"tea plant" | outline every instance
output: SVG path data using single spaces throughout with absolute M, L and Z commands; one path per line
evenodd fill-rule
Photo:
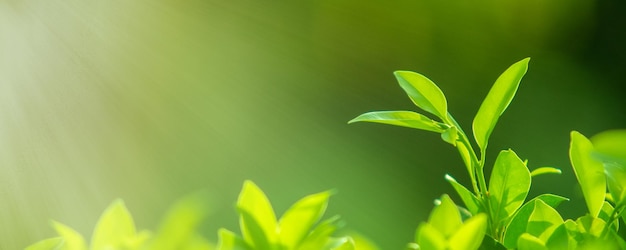
M 531 199 L 527 199 L 532 180 L 536 176 L 544 174 L 561 174 L 559 169 L 548 167 L 537 168 L 530 171 L 526 163 L 511 149 L 501 151 L 496 157 L 489 180 L 484 175 L 488 140 L 499 118 L 511 102 L 528 67 L 529 57 L 512 65 L 498 78 L 480 107 L 472 123 L 472 129 L 477 151 L 464 131 L 448 111 L 446 98 L 437 85 L 421 74 L 405 71 L 394 72 L 397 80 L 414 104 L 436 118 L 410 111 L 381 111 L 362 114 L 349 122 L 373 122 L 406 127 L 439 133 L 444 141 L 457 148 L 471 181 L 470 189 L 459 183 L 450 175 L 445 176 L 465 206 L 460 208 L 447 194 L 441 195 L 427 221 L 418 226 L 414 241 L 408 244 L 408 249 L 440 250 L 499 249 L 540 250 L 547 249 L 626 249 L 626 242 L 618 234 L 620 219 L 626 222 L 626 130 L 605 131 L 589 139 L 575 131 L 571 132 L 569 157 L 588 209 L 588 213 L 576 219 L 563 219 L 555 207 L 569 199 L 553 194 L 542 194 Z M 195 195 L 176 203 L 165 218 L 156 232 L 137 231 L 131 215 L 121 200 L 114 201 L 104 212 L 96 225 L 89 244 L 82 235 L 71 228 L 58 222 L 51 223 L 59 236 L 41 241 L 27 247 L 26 250 L 201 250 L 214 249 L 225 250 L 377 250 L 373 244 L 358 236 L 333 237 L 341 224 L 337 216 L 321 221 L 332 192 L 327 191 L 307 196 L 296 202 L 278 219 L 267 197 L 260 188 L 250 181 L 245 181 L 236 206 L 239 217 L 241 236 L 223 228 L 219 230 L 217 247 L 210 243 L 196 229 L 207 214 L 209 206 Z
M 418 226 L 414 243 L 408 244 L 410 249 L 563 249 L 600 249 L 626 249 L 626 243 L 617 234 L 619 219 L 626 206 L 626 131 L 600 136 L 597 143 L 599 150 L 594 150 L 594 146 L 589 139 L 574 130 L 571 134 L 570 153 L 571 163 L 582 190 L 589 213 L 575 220 L 564 220 L 555 208 L 562 202 L 569 199 L 553 194 L 543 194 L 526 201 L 533 177 L 550 173 L 561 173 L 559 169 L 549 167 L 537 168 L 531 172 L 525 162 L 511 149 L 501 151 L 497 156 L 488 183 L 484 173 L 488 140 L 499 118 L 511 102 L 528 67 L 529 57 L 514 64 L 499 76 L 484 100 L 473 120 L 472 131 L 479 154 L 475 150 L 467 135 L 449 112 L 445 96 L 436 84 L 423 75 L 407 71 L 398 71 L 394 73 L 401 87 L 416 106 L 436 117 L 436 120 L 422 114 L 410 111 L 379 111 L 362 114 L 349 122 L 373 122 L 424 130 L 439 133 L 444 141 L 456 147 L 465 165 L 471 181 L 471 190 L 447 174 L 445 178 L 457 192 L 466 207 L 458 208 L 446 194 L 431 213 L 429 221 Z M 464 221 L 462 214 L 467 217 Z

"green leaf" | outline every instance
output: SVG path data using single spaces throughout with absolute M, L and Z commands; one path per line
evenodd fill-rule
M 487 215 L 481 213 L 467 220 L 454 234 L 448 241 L 449 249 L 454 250 L 466 250 L 478 249 L 482 241 L 486 231 L 487 225 Z
M 121 199 L 116 200 L 104 211 L 94 229 L 91 241 L 91 250 L 103 250 L 107 249 L 118 248 L 124 241 L 133 237 L 136 235 L 136 228 L 132 216 Z
M 606 190 L 606 182 L 603 164 L 591 158 L 591 154 L 593 150 L 593 146 L 589 140 L 584 136 L 576 131 L 571 131 L 571 140 L 569 153 L 571 162 L 576 176 L 580 185 L 588 208 L 590 213 L 593 217 L 597 217 L 604 202 Z
M 457 128 L 453 126 L 445 130 L 441 135 L 442 140 L 456 147 L 457 145 L 457 141 L 459 138 L 459 133 Z
M 539 237 L 549 228 L 555 226 L 561 226 L 564 222 L 562 218 L 558 212 L 552 207 L 547 204 L 541 200 L 535 200 L 535 206 L 533 211 L 529 218 L 527 229 L 527 233 L 528 233 L 534 236 Z
M 443 120 L 446 120 L 447 110 L 447 102 L 443 93 L 436 84 L 429 79 L 422 75 L 414 72 L 406 71 L 396 71 L 394 74 L 403 90 L 404 90 L 416 106 L 424 110 L 437 116 Z
M 565 224 L 561 224 L 555 229 L 546 241 L 545 245 L 549 248 L 547 249 L 556 250 L 565 250 L 570 249 L 569 243 L 570 241 L 570 237 L 568 233 L 568 231 Z
M 315 250 L 322 249 L 327 243 L 330 237 L 340 226 L 340 216 L 334 216 L 325 220 L 318 224 L 304 240 L 298 249 L 299 250 Z
M 545 174 L 561 174 L 562 172 L 561 170 L 556 168 L 550 167 L 542 167 L 535 169 L 532 171 L 531 172 L 531 177 L 533 177 Z
M 52 226 L 61 238 L 63 238 L 64 243 L 61 250 L 86 250 L 87 246 L 85 241 L 82 235 L 71 228 L 65 225 L 55 221 L 51 221 Z
M 462 224 L 463 223 L 461 217 L 460 213 L 455 204 L 448 195 L 444 194 L 441 198 L 441 204 L 440 204 L 434 208 L 430 215 L 428 222 L 436 229 L 446 238 L 449 238 L 453 233 L 457 231 Z
M 447 249 L 447 242 L 445 236 L 437 229 L 428 223 L 422 223 L 418 228 L 416 235 L 416 242 L 420 247 L 420 249 L 444 250 Z
M 479 209 L 479 202 L 477 197 L 470 191 L 461 184 L 457 182 L 454 178 L 447 174 L 446 173 L 445 178 L 452 186 L 457 192 L 464 203 L 466 207 L 470 212 L 470 213 L 474 215 L 478 213 Z
M 603 220 L 596 217 L 591 216 L 588 214 L 586 215 L 581 217 L 576 220 L 576 223 L 578 231 L 587 237 L 592 237 L 597 238 L 601 236 L 604 227 L 606 223 Z
M 621 165 L 617 163 L 604 163 L 604 168 L 606 176 L 606 179 L 609 191 L 617 207 L 621 206 L 626 205 L 626 165 Z
M 269 245 L 274 245 L 277 241 L 278 227 L 275 214 L 267 197 L 252 181 L 247 180 L 245 181 L 237 202 L 237 207 L 241 215 L 240 218 L 240 225 L 244 240 L 250 245 L 256 248 L 262 248 L 261 246 L 269 247 Z
M 270 240 L 261 224 L 257 220 L 253 215 L 246 210 L 239 209 L 240 219 L 240 226 L 243 233 L 244 239 L 252 248 L 257 249 L 268 249 L 266 250 L 274 249 L 275 242 Z
M 534 210 L 536 201 L 540 200 L 549 205 L 553 207 L 557 206 L 564 201 L 568 200 L 567 198 L 551 194 L 543 194 L 534 198 L 528 202 L 523 205 L 515 214 L 509 222 L 506 229 L 503 242 L 504 246 L 510 249 L 515 247 L 520 236 L 527 231 L 528 222 L 530 217 Z
M 330 240 L 326 248 L 324 249 L 337 250 L 355 250 L 355 244 L 352 238 L 350 237 L 343 237 L 339 238 L 334 238 Z
M 222 228 L 218 230 L 219 239 L 218 240 L 217 250 L 250 250 L 250 249 L 245 241 L 234 233 L 226 229 Z
M 518 250 L 548 250 L 548 248 L 544 245 L 546 244 L 536 237 L 531 235 L 527 233 L 523 233 L 519 238 L 517 242 L 517 246 Z
M 595 155 L 604 161 L 617 163 L 623 166 L 626 166 L 626 129 L 622 129 L 618 130 L 613 130 L 605 131 L 594 136 L 591 139 L 595 149 Z
M 370 122 L 386 124 L 405 127 L 441 133 L 448 127 L 447 125 L 437 122 L 421 114 L 409 111 L 379 111 L 375 112 L 370 112 L 362 114 L 347 123 L 362 122 Z
M 56 238 L 51 238 L 43 240 L 40 241 L 26 247 L 25 250 L 53 250 L 58 249 L 62 246 L 63 242 L 63 238 L 59 237 L 54 237 Z
M 506 109 L 512 100 L 517 90 L 521 80 L 527 70 L 530 58 L 525 58 L 509 67 L 505 72 L 500 75 L 494 84 L 481 105 L 473 121 L 473 133 L 479 147 L 483 150 L 487 147 L 489 137 L 499 118 Z
M 283 246 L 287 247 L 287 249 L 295 249 L 307 235 L 312 226 L 319 221 L 326 209 L 331 192 L 327 191 L 307 196 L 297 202 L 290 208 L 289 208 L 281 218 L 279 222 L 280 234 L 280 240 Z
M 496 160 L 489 183 L 489 197 L 492 222 L 495 228 L 499 228 L 502 223 L 510 216 L 512 216 L 523 203 L 529 191 L 531 182 L 531 177 L 529 171 L 522 160 L 510 149 L 501 151 Z
M 205 194 L 201 192 L 183 198 L 176 202 L 168 211 L 162 222 L 161 222 L 155 238 L 151 241 L 149 249 L 154 250 L 159 250 L 180 249 L 195 236 L 197 229 L 205 218 L 207 217 L 209 209 L 209 205 L 205 200 Z
M 611 216 L 614 210 L 614 207 L 609 203 L 605 201 L 601 210 L 598 217 L 599 218 L 606 222 L 608 222 L 611 220 Z M 617 232 L 619 229 L 619 218 L 617 218 L 611 223 L 613 223 L 612 225 L 615 231 Z

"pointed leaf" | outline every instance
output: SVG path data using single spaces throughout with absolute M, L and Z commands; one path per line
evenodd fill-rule
M 114 248 L 118 248 L 124 241 L 133 237 L 136 235 L 136 231 L 134 222 L 132 216 L 121 199 L 116 200 L 104 211 L 95 227 L 91 241 L 91 250 L 101 250 Z
M 527 70 L 530 58 L 525 58 L 509 67 L 505 72 L 500 75 L 494 84 L 481 105 L 473 121 L 473 133 L 479 147 L 484 150 L 487 146 L 489 137 L 499 118 L 506 109 L 514 97 L 522 78 L 525 74 Z
M 261 225 L 252 214 L 245 210 L 239 209 L 240 219 L 240 225 L 244 240 L 254 249 L 268 249 L 266 250 L 274 249 L 274 243 L 270 240 L 265 231 Z
M 548 250 L 548 248 L 544 245 L 546 244 L 536 237 L 531 235 L 527 233 L 525 233 L 520 236 L 518 240 L 517 245 L 518 250 Z
M 149 249 L 154 250 L 158 250 L 181 249 L 196 233 L 197 229 L 205 218 L 207 217 L 209 209 L 209 205 L 206 201 L 204 193 L 197 193 L 185 197 L 177 201 L 174 205 L 170 207 L 165 217 L 161 223 L 155 237 L 150 243 Z
M 609 222 L 611 218 L 610 218 L 614 210 L 614 207 L 609 203 L 605 201 L 601 210 L 598 217 L 599 218 L 606 222 Z M 619 218 L 616 218 L 612 223 L 613 229 L 617 232 L 619 229 Z
M 431 225 L 436 229 L 446 238 L 450 237 L 453 233 L 459 229 L 463 222 L 462 222 L 460 213 L 455 204 L 448 195 L 444 194 L 441 199 L 441 204 L 435 207 L 431 213 L 428 221 L 430 225 Z
M 529 219 L 534 210 L 536 201 L 540 200 L 552 207 L 556 207 L 561 203 L 568 200 L 567 198 L 551 194 L 542 194 L 526 203 L 518 210 L 508 224 L 504 236 L 503 242 L 504 246 L 510 249 L 514 248 L 517 244 L 518 239 L 522 234 L 526 232 L 527 227 Z
M 340 237 L 342 238 L 332 239 L 331 241 L 329 249 L 332 250 L 355 250 L 355 244 L 352 238 L 350 237 Z
M 446 120 L 447 108 L 447 102 L 443 93 L 436 84 L 426 77 L 418 73 L 407 71 L 396 71 L 394 73 L 400 85 L 416 106 L 424 110 L 437 116 L 443 120 Z
M 553 226 L 559 226 L 564 223 L 564 222 L 559 213 L 552 207 L 547 204 L 541 200 L 535 200 L 535 206 L 533 211 L 529 218 L 527 229 L 528 233 L 534 236 L 539 237 L 549 228 Z
M 467 220 L 454 234 L 448 241 L 449 249 L 454 250 L 466 250 L 478 249 L 485 235 L 487 226 L 487 215 L 483 214 L 479 214 Z
M 290 208 L 289 208 L 281 218 L 279 222 L 280 234 L 280 240 L 283 246 L 287 247 L 289 249 L 293 249 L 301 243 L 303 239 L 307 236 L 313 225 L 318 222 L 321 217 L 324 213 L 328 204 L 328 200 L 332 192 L 328 191 L 307 196 L 297 202 Z
M 71 228 L 65 225 L 55 221 L 51 221 L 52 226 L 61 238 L 63 238 L 63 245 L 61 250 L 86 250 L 87 246 L 85 241 L 82 235 Z
M 603 164 L 591 158 L 591 154 L 593 150 L 593 146 L 589 140 L 584 136 L 576 131 L 571 131 L 571 140 L 569 153 L 574 172 L 579 182 L 588 208 L 590 213 L 593 217 L 597 217 L 604 202 L 606 190 L 606 182 Z
M 298 249 L 299 250 L 315 250 L 322 249 L 326 245 L 330 238 L 330 237 L 341 225 L 340 216 L 334 216 L 325 220 L 318 224 L 304 240 Z
M 435 121 L 421 114 L 409 111 L 378 111 L 374 112 L 370 112 L 362 114 L 347 123 L 362 122 L 370 122 L 386 124 L 405 127 L 418 129 L 440 133 L 444 132 L 444 129 L 448 127 L 446 125 Z
M 568 231 L 565 224 L 561 224 L 555 229 L 546 241 L 545 244 L 548 249 L 552 249 L 565 250 L 570 249 L 569 243 L 570 239 L 570 237 L 568 233 Z
M 531 172 L 531 177 L 533 177 L 545 174 L 561 174 L 562 172 L 561 170 L 556 168 L 550 167 L 542 167 L 535 169 L 532 171 Z
M 234 233 L 228 230 L 222 228 L 218 230 L 219 239 L 218 240 L 217 250 L 250 250 L 250 249 L 245 241 Z
M 63 238 L 59 237 L 54 237 L 56 238 L 51 238 L 40 241 L 26 247 L 25 250 L 55 250 L 60 248 L 60 247 L 63 243 Z
M 478 213 L 479 209 L 479 202 L 477 197 L 470 191 L 461 184 L 457 182 L 454 178 L 447 174 L 446 174 L 445 178 L 453 187 L 456 190 L 460 197 L 463 201 L 466 207 L 472 215 L 474 215 Z
M 443 234 L 429 223 L 422 223 L 418 228 L 416 235 L 416 242 L 420 247 L 422 249 L 445 250 L 447 247 L 447 243 L 445 238 Z
M 243 236 L 247 243 L 256 248 L 260 248 L 260 245 L 256 245 L 253 239 L 260 240 L 261 232 L 263 236 L 263 240 L 256 243 L 260 244 L 267 244 L 272 245 L 277 242 L 277 230 L 278 228 L 275 214 L 271 205 L 268 199 L 258 186 L 251 181 L 245 180 L 244 184 L 237 203 L 237 207 L 241 215 L 240 220 L 241 229 Z M 257 232 L 253 232 L 249 230 L 260 230 Z
M 511 217 L 523 203 L 527 195 L 530 188 L 531 180 L 530 172 L 524 163 L 511 149 L 501 151 L 496 160 L 489 183 L 489 197 L 492 219 L 495 227 L 500 227 L 510 215 Z

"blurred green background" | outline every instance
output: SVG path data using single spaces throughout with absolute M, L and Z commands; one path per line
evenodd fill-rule
M 435 81 L 447 95 L 450 110 L 468 132 L 474 114 L 496 77 L 511 64 L 525 57 L 532 57 L 530 68 L 515 99 L 493 132 L 488 155 L 493 158 L 500 149 L 513 148 L 521 157 L 529 159 L 530 168 L 551 166 L 563 168 L 563 175 L 537 177 L 531 193 L 551 192 L 573 198 L 563 209 L 567 218 L 580 215 L 586 210 L 568 160 L 569 130 L 578 130 L 589 137 L 606 129 L 626 127 L 626 102 L 623 75 L 626 68 L 625 1 L 495 1 L 370 1 L 344 0 L 295 1 L 251 0 L 219 1 L 80 1 L 4 0 L 0 2 L 0 249 L 19 249 L 36 240 L 52 236 L 49 219 L 61 221 L 88 235 L 106 204 L 118 197 L 125 199 L 140 228 L 153 228 L 169 205 L 182 196 L 203 189 L 209 191 L 214 210 L 203 229 L 207 237 L 214 240 L 219 226 L 238 231 L 234 202 L 244 179 L 251 179 L 265 190 L 279 214 L 303 195 L 336 187 L 339 193 L 331 199 L 329 214 L 342 214 L 349 228 L 369 237 L 384 249 L 400 249 L 412 239 L 417 224 L 426 218 L 434 200 L 443 193 L 454 193 L 442 177 L 448 172 L 464 183 L 469 183 L 456 150 L 431 133 L 374 124 L 345 124 L 360 113 L 375 110 L 415 109 L 394 80 L 393 70 L 418 71 Z

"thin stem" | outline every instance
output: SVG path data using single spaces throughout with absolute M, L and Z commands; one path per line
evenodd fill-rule
M 478 197 L 482 193 L 478 186 L 476 178 L 476 169 L 478 165 L 478 161 L 474 150 L 468 138 L 465 133 L 461 127 L 451 115 L 452 114 L 448 113 L 444 120 L 445 124 L 451 125 L 457 128 L 458 133 L 460 136 L 460 141 L 465 148 L 469 153 L 470 157 L 469 162 L 465 162 L 463 155 L 461 155 L 465 164 L 468 169 L 468 173 L 470 176 L 471 181 L 474 192 Z M 463 154 L 460 148 L 458 153 Z

